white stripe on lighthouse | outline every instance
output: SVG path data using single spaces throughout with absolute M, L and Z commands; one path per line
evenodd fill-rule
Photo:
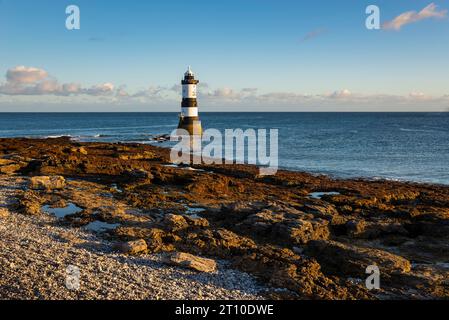
M 185 84 L 187 85 L 183 85 L 182 92 L 183 99 L 184 98 L 196 98 L 197 96 L 197 90 L 196 85 L 192 84 Z
M 189 107 L 191 108 L 182 108 L 182 115 L 185 117 L 197 117 L 198 115 L 198 108 L 194 107 Z

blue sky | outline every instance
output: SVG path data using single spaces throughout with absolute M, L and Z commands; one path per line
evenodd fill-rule
M 397 110 L 437 111 L 449 109 L 449 20 L 447 16 L 449 1 L 411 0 L 379 1 L 349 0 L 285 1 L 263 0 L 194 1 L 18 0 L 0 0 L 0 111 L 177 111 L 180 95 L 178 85 L 187 65 L 191 65 L 202 83 L 200 90 L 200 107 L 204 110 L 256 111 L 260 110 L 311 111 L 374 111 Z M 382 25 L 390 22 L 403 13 L 413 11 L 399 30 L 367 30 L 365 26 L 365 8 L 371 3 L 380 7 Z M 65 7 L 76 4 L 81 10 L 81 29 L 69 31 L 65 27 Z M 35 82 L 28 80 L 16 86 L 25 72 L 35 73 Z M 72 91 L 63 91 L 63 85 L 71 85 Z M 430 14 L 419 14 L 430 5 Z M 8 79 L 8 70 L 10 78 L 17 75 L 12 85 Z

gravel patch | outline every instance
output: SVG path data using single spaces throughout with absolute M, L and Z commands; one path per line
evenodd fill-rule
M 6 216 L 0 218 L 0 299 L 184 299 L 263 299 L 262 293 L 270 289 L 259 284 L 252 276 L 236 270 L 230 269 L 224 261 L 218 261 L 218 271 L 211 274 L 199 273 L 163 264 L 161 255 L 148 255 L 133 257 L 112 252 L 112 244 L 95 234 L 85 230 L 60 226 L 54 216 L 43 214 L 39 216 L 27 216 L 12 212 Z M 4 208 L 13 202 L 18 192 L 25 187 L 27 179 L 19 177 L 0 177 L 0 207 Z M 79 281 L 69 281 L 79 269 Z

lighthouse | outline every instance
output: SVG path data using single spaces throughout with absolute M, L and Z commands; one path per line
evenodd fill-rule
M 202 135 L 202 128 L 198 113 L 197 92 L 197 85 L 199 81 L 195 79 L 194 74 L 189 66 L 187 71 L 185 72 L 184 77 L 182 81 L 182 98 L 181 111 L 178 129 L 183 129 L 187 131 L 190 135 Z

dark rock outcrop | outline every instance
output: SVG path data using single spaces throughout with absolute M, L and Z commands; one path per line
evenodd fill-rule
M 0 175 L 20 174 L 30 181 L 28 189 L 19 192 L 17 199 L 11 199 L 11 207 L 25 214 L 40 215 L 42 204 L 59 207 L 72 203 L 81 208 L 80 212 L 66 216 L 57 222 L 77 228 L 97 220 L 115 225 L 100 236 L 122 244 L 121 251 L 131 254 L 148 253 L 171 253 L 178 264 L 194 264 L 199 260 L 189 255 L 226 260 L 236 268 L 250 273 L 274 287 L 287 288 L 296 299 L 375 299 L 376 294 L 392 298 L 415 298 L 437 299 L 447 297 L 448 288 L 446 264 L 448 260 L 449 226 L 449 190 L 448 186 L 357 179 L 341 180 L 299 172 L 280 171 L 274 176 L 258 176 L 258 167 L 247 165 L 193 165 L 194 169 L 183 166 L 172 166 L 169 157 L 170 150 L 148 145 L 73 142 L 66 137 L 55 139 L 0 139 Z M 375 264 L 380 268 L 382 283 L 381 291 L 370 292 L 364 286 L 366 267 Z M 314 192 L 333 192 L 318 198 L 310 196 Z

